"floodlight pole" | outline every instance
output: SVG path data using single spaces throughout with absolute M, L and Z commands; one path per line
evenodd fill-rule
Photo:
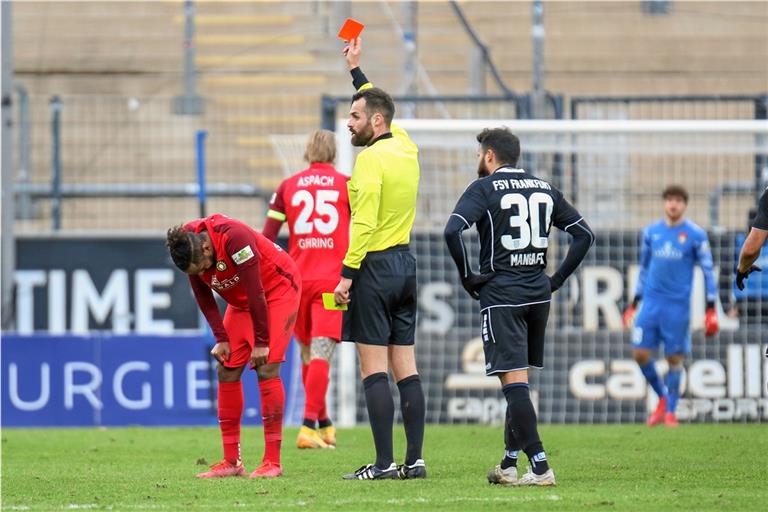
M 0 13 L 2 35 L 0 36 L 2 47 L 2 185 L 1 226 L 2 232 L 1 269 L 2 312 L 0 322 L 3 331 L 13 329 L 15 316 L 13 295 L 14 285 L 14 273 L 16 266 L 16 251 L 14 231 L 15 203 L 15 194 L 12 152 L 13 126 L 12 98 L 14 74 L 13 67 L 11 1 L 3 1 Z
M 544 47 L 545 31 L 543 18 L 544 6 L 542 0 L 534 0 L 532 6 L 533 11 L 532 24 L 532 46 L 533 50 L 532 61 L 532 76 L 533 96 L 531 117 L 535 119 L 547 118 L 545 107 L 545 88 Z
M 193 0 L 185 0 L 184 5 L 185 24 L 184 45 L 184 93 L 174 98 L 172 108 L 174 113 L 178 115 L 199 115 L 203 113 L 205 105 L 202 97 L 198 95 L 197 90 L 196 52 L 195 43 L 195 8 Z
M 403 25 L 403 44 L 404 48 L 403 59 L 403 69 L 404 95 L 409 96 L 416 96 L 418 92 L 417 36 L 417 2 L 413 0 L 409 0 L 402 3 Z M 414 117 L 415 111 L 415 103 L 407 103 L 402 106 L 403 111 L 400 117 Z

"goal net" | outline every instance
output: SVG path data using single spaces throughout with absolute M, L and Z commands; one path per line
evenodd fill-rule
M 477 133 L 486 127 L 507 126 L 521 138 L 522 156 L 519 166 L 548 181 L 564 192 L 596 232 L 596 243 L 575 275 L 554 295 L 547 333 L 544 371 L 532 371 L 532 385 L 541 422 L 643 422 L 655 399 L 631 357 L 630 336 L 622 327 L 621 313 L 633 295 L 637 274 L 639 233 L 644 226 L 663 216 L 660 193 L 667 184 L 681 183 L 691 195 L 686 216 L 708 231 L 718 277 L 720 334 L 705 340 L 702 329 L 705 304 L 702 273 L 696 270 L 691 305 L 692 353 L 686 362 L 678 417 L 686 421 L 766 421 L 768 417 L 768 362 L 762 357 L 768 337 L 768 274 L 752 274 L 744 293 L 734 287 L 733 271 L 757 198 L 768 183 L 768 123 L 757 121 L 634 121 L 628 120 L 554 121 L 417 119 L 399 121 L 420 149 L 421 177 L 417 216 L 410 244 L 418 260 L 419 308 L 416 348 L 418 365 L 427 397 L 429 423 L 500 423 L 506 407 L 497 379 L 485 377 L 478 304 L 464 293 L 443 240 L 442 230 L 461 192 L 477 175 Z M 333 401 L 342 423 L 364 422 L 366 415 L 353 348 L 344 346 L 335 359 Z M 350 173 L 355 154 L 345 129 L 338 130 L 338 168 Z M 560 263 L 567 249 L 568 237 L 560 233 L 552 236 L 549 254 L 550 272 Z M 478 242 L 470 232 L 468 244 L 477 263 Z M 768 267 L 768 248 L 757 265 Z M 662 373 L 667 370 L 661 356 L 656 364 Z

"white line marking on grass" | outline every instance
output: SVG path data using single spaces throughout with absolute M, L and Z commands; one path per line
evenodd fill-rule
M 441 500 L 444 503 L 475 502 L 507 502 L 511 501 L 516 502 L 531 502 L 544 500 L 553 501 L 557 501 L 561 500 L 561 497 L 556 495 L 549 495 L 545 496 L 515 496 L 493 497 L 462 497 L 448 498 Z

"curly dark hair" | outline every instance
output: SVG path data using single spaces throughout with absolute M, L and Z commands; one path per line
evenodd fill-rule
M 671 184 L 664 189 L 662 193 L 662 198 L 666 199 L 669 197 L 680 197 L 687 204 L 689 200 L 689 195 L 686 189 L 682 185 L 676 184 Z
M 185 272 L 191 264 L 199 259 L 201 252 L 200 243 L 195 234 L 188 231 L 184 230 L 182 224 L 168 229 L 166 239 L 166 245 L 169 251 L 174 264 L 181 270 Z
M 497 128 L 487 128 L 481 131 L 477 136 L 477 140 L 480 144 L 483 151 L 493 150 L 499 163 L 516 166 L 520 155 L 520 143 L 518 138 L 507 127 L 501 127 Z

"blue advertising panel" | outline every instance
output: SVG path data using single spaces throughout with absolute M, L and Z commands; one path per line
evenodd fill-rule
M 4 334 L 0 343 L 2 363 L 2 427 L 48 426 L 201 425 L 214 425 L 217 421 L 215 406 L 215 371 L 210 355 L 210 338 L 201 335 L 183 336 L 96 335 L 86 336 L 58 336 L 40 335 L 24 336 Z M 292 411 L 302 406 L 301 378 L 295 346 L 292 342 L 286 355 L 287 363 L 283 365 L 281 375 L 286 391 L 286 419 L 297 417 Z M 245 402 L 243 424 L 261 424 L 257 378 L 255 372 L 246 370 L 243 375 Z

